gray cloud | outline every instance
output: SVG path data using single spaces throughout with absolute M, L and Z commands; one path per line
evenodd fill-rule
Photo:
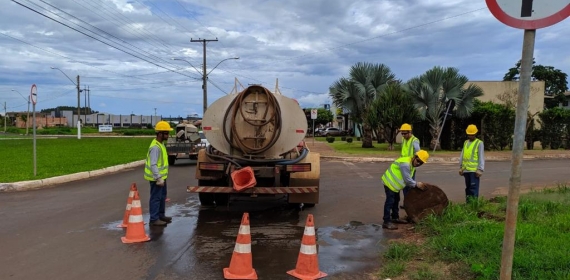
M 352 64 L 362 61 L 387 64 L 402 81 L 419 75 L 436 65 L 457 67 L 472 80 L 500 80 L 506 71 L 520 59 L 523 31 L 505 26 L 492 16 L 482 1 L 455 0 L 451 1 L 414 0 L 306 1 L 148 0 L 97 0 L 91 1 L 69 0 L 43 0 L 59 9 L 53 8 L 39 0 L 16 0 L 109 44 L 99 42 L 9 1 L 4 1 L 0 6 L 0 101 L 6 101 L 11 110 L 25 110 L 25 101 L 11 89 L 27 94 L 32 83 L 38 84 L 39 93 L 38 109 L 62 105 L 75 106 L 77 102 L 74 86 L 65 76 L 49 67 L 58 67 L 73 79 L 80 74 L 82 85 L 90 85 L 91 103 L 95 110 L 119 114 L 154 114 L 154 108 L 162 115 L 184 116 L 202 111 L 201 75 L 185 61 L 171 61 L 172 57 L 185 58 L 201 71 L 203 45 L 190 42 L 190 38 L 218 38 L 218 42 L 208 42 L 207 70 L 225 58 L 240 56 L 240 60 L 229 60 L 219 65 L 208 77 L 214 83 L 208 85 L 209 104 L 233 89 L 236 76 L 242 84 L 261 83 L 272 89 L 278 77 L 282 94 L 298 99 L 303 107 L 313 107 L 328 102 L 327 88 L 336 80 L 347 75 Z M 538 30 L 535 54 L 537 63 L 552 66 L 570 74 L 570 38 L 566 34 L 570 22 L 566 20 L 554 26 Z M 110 46 L 125 50 L 130 55 Z

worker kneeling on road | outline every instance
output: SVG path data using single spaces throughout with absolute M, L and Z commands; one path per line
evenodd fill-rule
M 429 156 L 428 152 L 424 150 L 420 150 L 412 157 L 401 157 L 392 163 L 382 177 L 384 188 L 386 195 L 386 200 L 384 206 L 383 223 L 382 227 L 386 229 L 397 229 L 397 226 L 393 223 L 408 223 L 399 219 L 399 213 L 400 191 L 407 187 L 413 188 L 414 186 L 424 191 L 425 187 L 422 182 L 416 182 L 412 177 L 415 173 L 415 169 L 428 161 Z
M 150 194 L 149 209 L 150 219 L 149 226 L 164 226 L 172 221 L 172 218 L 165 215 L 165 201 L 167 194 L 167 185 L 166 180 L 168 176 L 168 156 L 166 148 L 163 143 L 168 139 L 170 131 L 173 130 L 168 123 L 164 121 L 160 121 L 155 126 L 156 137 L 150 144 L 145 165 L 144 179 L 150 182 Z

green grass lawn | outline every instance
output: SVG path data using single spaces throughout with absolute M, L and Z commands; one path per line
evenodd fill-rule
M 427 238 L 421 245 L 416 242 L 393 242 L 383 257 L 384 265 L 379 274 L 380 278 L 408 276 L 404 279 L 499 279 L 506 207 L 506 197 L 499 197 L 491 201 L 485 200 L 474 201 L 467 204 L 451 204 L 442 217 L 429 217 L 416 227 L 416 231 Z M 570 256 L 568 249 L 570 245 L 570 187 L 560 185 L 558 188 L 522 195 L 520 199 L 512 273 L 513 279 L 570 279 Z
M 399 154 L 401 150 L 401 144 L 397 143 L 393 145 L 393 150 L 388 150 L 388 143 L 378 143 L 375 141 L 373 141 L 373 148 L 362 148 L 362 141 L 356 141 L 356 137 L 353 137 L 353 142 L 349 143 L 346 141 L 341 140 L 341 137 L 335 137 L 335 141 L 331 143 L 326 142 L 326 137 L 318 137 L 314 139 L 317 141 L 324 142 L 331 147 L 336 151 L 340 153 L 351 155 L 370 155 L 368 156 L 377 155 L 387 156 L 391 155 L 395 156 Z M 434 153 L 431 151 L 427 151 L 431 154 L 451 154 L 455 153 L 459 156 L 460 151 L 437 151 Z
M 85 138 L 80 139 L 72 138 L 64 138 L 52 139 L 40 138 L 36 139 L 37 163 L 37 176 L 33 176 L 33 139 L 6 139 L 0 141 L 0 153 L 2 160 L 0 167 L 0 183 L 4 183 L 45 178 L 81 172 L 94 170 L 144 159 L 151 141 L 152 137 L 116 138 Z

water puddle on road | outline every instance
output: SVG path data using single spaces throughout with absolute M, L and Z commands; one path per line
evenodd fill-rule
M 199 206 L 196 201 L 189 200 L 184 204 L 167 205 L 167 215 L 173 216 L 173 222 L 166 227 L 149 227 L 145 224 L 145 230 L 152 240 L 144 245 L 154 258 L 148 268 L 147 279 L 223 279 L 222 269 L 229 266 L 242 216 L 245 211 L 249 213 L 251 233 L 251 245 L 253 265 L 260 279 L 292 279 L 286 272 L 295 268 L 302 240 L 307 213 L 286 204 L 273 202 L 250 204 L 233 203 L 230 207 L 207 208 Z M 354 221 L 342 226 L 316 228 L 319 263 L 320 270 L 337 279 L 369 279 L 367 273 L 374 273 L 380 265 L 380 255 L 386 248 L 387 238 L 397 238 L 397 236 L 386 236 L 381 227 L 377 225 L 364 224 Z M 122 221 L 116 221 L 102 226 L 106 229 L 114 231 L 123 229 L 116 227 Z M 148 213 L 144 214 L 144 220 L 148 223 Z

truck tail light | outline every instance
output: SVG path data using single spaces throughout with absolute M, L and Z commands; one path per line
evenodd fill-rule
M 311 163 L 303 163 L 299 164 L 287 165 L 285 170 L 288 172 L 304 172 L 311 171 Z
M 221 171 L 225 170 L 225 165 L 222 163 L 205 163 L 201 162 L 200 164 L 199 162 L 199 169 L 202 170 L 208 170 Z

